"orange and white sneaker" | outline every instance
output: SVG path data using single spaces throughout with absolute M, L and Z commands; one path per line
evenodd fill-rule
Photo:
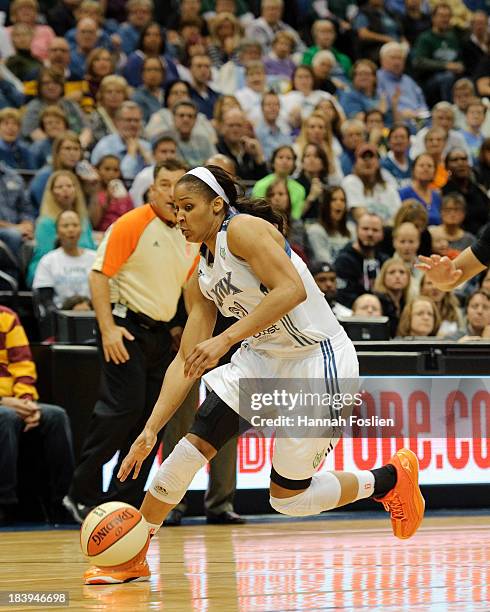
M 116 566 L 104 567 L 93 566 L 84 572 L 84 584 L 89 585 L 120 584 L 124 583 L 149 581 L 151 574 L 146 558 L 146 554 L 149 543 L 148 539 L 147 545 L 135 558 L 125 564 Z
M 395 467 L 397 474 L 397 481 L 395 487 L 382 498 L 372 498 L 382 503 L 386 511 L 390 513 L 393 532 L 395 536 L 401 539 L 407 539 L 414 535 L 421 523 L 424 515 L 425 502 L 420 491 L 418 480 L 419 466 L 417 457 L 411 450 L 403 448 L 396 452 L 389 462 Z

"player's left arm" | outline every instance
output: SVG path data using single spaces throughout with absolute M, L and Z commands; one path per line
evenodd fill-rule
M 217 336 L 197 345 L 186 361 L 186 375 L 193 377 L 200 376 L 212 361 L 226 353 L 233 345 L 250 336 L 259 332 L 275 323 L 306 299 L 306 291 L 302 280 L 286 252 L 284 246 L 285 242 L 283 236 L 269 222 L 246 215 L 239 215 L 230 222 L 227 232 L 228 246 L 232 254 L 248 263 L 261 283 L 267 288 L 268 292 L 260 303 L 252 312 Z
M 475 276 L 490 265 L 490 222 L 483 227 L 478 239 L 473 244 L 462 251 L 454 260 L 434 254 L 429 257 L 419 256 L 419 263 L 415 266 L 424 272 L 427 277 L 431 279 L 440 290 L 449 291 L 455 288 L 467 280 Z

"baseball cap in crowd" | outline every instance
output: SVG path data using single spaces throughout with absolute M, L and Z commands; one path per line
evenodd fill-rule
M 378 157 L 378 153 L 377 149 L 375 145 L 371 143 L 361 143 L 356 149 L 355 153 L 355 157 L 357 158 L 361 157 L 367 153 L 371 153 L 375 156 Z
M 309 268 L 312 275 L 312 276 L 316 276 L 318 274 L 323 273 L 321 272 L 327 273 L 331 272 L 335 273 L 335 270 L 333 266 L 326 262 L 314 262 L 310 264 Z

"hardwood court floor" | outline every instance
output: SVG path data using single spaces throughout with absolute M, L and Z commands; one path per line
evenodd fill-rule
M 86 566 L 79 550 L 78 531 L 0 532 L 0 590 L 70 591 L 70 610 L 109 610 L 113 612 L 167 611 L 178 612 L 288 611 L 321 610 L 404 612 L 473 612 L 490 610 L 490 516 L 435 517 L 426 519 L 418 534 L 408 541 L 399 541 L 392 536 L 386 520 L 338 520 L 334 517 L 307 522 L 277 520 L 267 523 L 253 523 L 235 528 L 199 525 L 162 529 L 150 546 L 149 561 L 153 574 L 151 582 L 108 586 L 82 586 L 80 577 Z M 67 608 L 49 608 L 8 606 L 0 610 L 62 610 Z

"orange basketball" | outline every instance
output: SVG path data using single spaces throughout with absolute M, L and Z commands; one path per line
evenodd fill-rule
M 114 566 L 126 563 L 138 555 L 144 547 L 148 539 L 148 526 L 140 511 L 128 504 L 120 502 L 107 502 L 93 509 L 87 516 L 81 527 L 80 538 L 82 552 L 92 564 L 102 567 Z

